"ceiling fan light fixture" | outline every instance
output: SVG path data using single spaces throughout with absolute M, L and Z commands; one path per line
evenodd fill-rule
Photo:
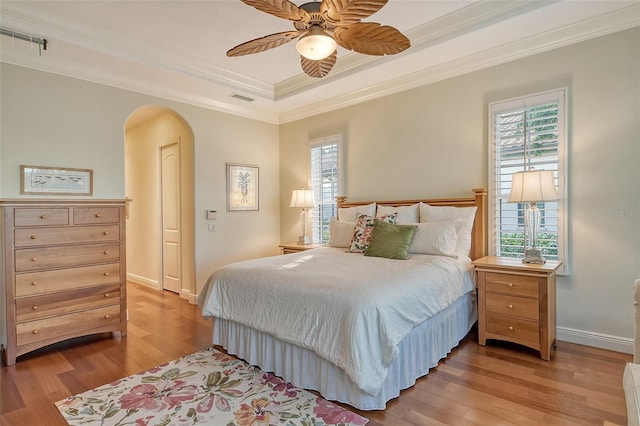
M 322 28 L 318 27 L 312 27 L 308 34 L 302 37 L 296 44 L 296 49 L 299 53 L 301 55 L 311 60 L 321 60 L 326 58 L 334 52 L 337 46 L 336 41 L 330 36 L 326 34 Z

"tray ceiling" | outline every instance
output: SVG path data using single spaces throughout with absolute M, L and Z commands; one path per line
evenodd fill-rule
M 48 39 L 48 50 L 40 52 L 37 45 L 8 36 L 0 37 L 0 61 L 69 76 L 275 123 L 282 123 L 357 103 L 530 55 L 640 25 L 640 3 L 636 1 L 526 1 L 390 0 L 384 8 L 365 20 L 394 26 L 410 38 L 412 47 L 396 56 L 374 57 L 338 49 L 338 62 L 327 78 L 315 79 L 303 74 L 294 42 L 258 54 L 232 58 L 226 57 L 226 51 L 239 43 L 268 34 L 293 29 L 292 23 L 261 12 L 237 0 L 181 1 L 19 1 L 3 0 L 0 4 L 1 27 Z

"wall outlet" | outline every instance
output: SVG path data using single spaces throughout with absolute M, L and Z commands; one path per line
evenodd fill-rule
M 209 223 L 208 226 L 208 231 L 211 232 L 215 232 L 216 230 L 216 224 L 214 223 Z

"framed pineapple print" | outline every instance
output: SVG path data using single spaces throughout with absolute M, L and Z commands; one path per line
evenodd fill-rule
M 259 211 L 259 166 L 227 163 L 227 197 L 228 211 Z

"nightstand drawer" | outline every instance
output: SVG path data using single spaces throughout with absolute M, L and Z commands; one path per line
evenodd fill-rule
M 494 294 L 486 293 L 486 311 L 492 313 L 504 314 L 527 319 L 535 320 L 539 320 L 539 302 L 535 299 L 528 299 L 519 297 L 515 297 L 498 294 Z
M 539 323 L 536 321 L 531 321 L 504 316 L 491 314 L 486 314 L 486 329 L 487 333 L 503 336 L 513 341 L 519 341 L 518 340 L 530 342 L 538 344 L 539 340 Z
M 536 277 L 502 273 L 486 272 L 486 292 L 495 292 L 528 297 L 537 298 L 538 296 L 538 280 Z

